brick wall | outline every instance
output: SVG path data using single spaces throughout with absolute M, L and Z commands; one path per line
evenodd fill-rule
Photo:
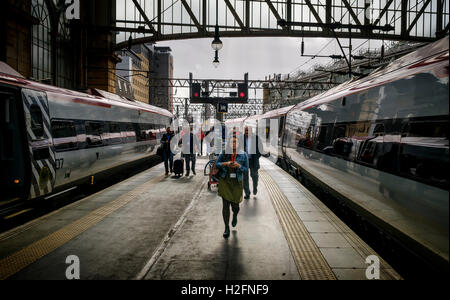
M 32 68 L 31 55 L 31 30 L 33 22 L 37 22 L 30 14 L 31 0 L 19 1 L 8 0 L 3 8 L 1 8 L 0 17 L 0 59 L 4 61 L 13 68 L 26 77 L 31 77 Z
M 111 42 L 111 34 L 108 32 L 90 32 L 89 35 L 87 55 L 88 58 L 87 63 L 87 88 L 95 88 L 114 93 L 116 92 L 116 65 L 120 59 L 115 54 L 111 54 L 112 51 L 107 47 Z

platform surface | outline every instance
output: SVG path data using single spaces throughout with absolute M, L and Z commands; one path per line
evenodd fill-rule
M 159 165 L 95 194 L 0 235 L 0 279 L 66 279 L 66 258 L 70 255 L 75 255 L 80 259 L 80 279 L 302 279 L 366 279 L 366 258 L 370 255 L 378 255 L 362 241 L 324 205 L 291 176 L 266 159 L 262 159 L 258 194 L 242 202 L 237 227 L 232 229 L 229 239 L 223 239 L 222 201 L 214 188 L 209 192 L 202 169 L 208 160 L 197 159 L 197 176 L 177 178 L 164 176 L 163 165 Z M 380 279 L 400 279 L 399 275 L 385 262 L 380 257 Z

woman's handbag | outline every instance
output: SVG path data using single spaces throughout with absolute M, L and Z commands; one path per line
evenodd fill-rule
M 217 180 L 220 176 L 221 169 L 220 171 L 220 169 L 216 167 L 216 162 L 214 162 L 211 169 L 210 174 L 211 176 L 217 178 Z

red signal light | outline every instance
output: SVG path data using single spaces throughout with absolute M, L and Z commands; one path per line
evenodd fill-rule
M 199 93 L 195 92 L 194 95 L 195 98 L 198 98 L 199 97 Z
M 243 92 L 242 92 L 239 94 L 240 98 L 244 98 L 245 97 L 245 93 Z

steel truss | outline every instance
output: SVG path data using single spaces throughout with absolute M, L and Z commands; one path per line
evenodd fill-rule
M 193 115 L 202 116 L 203 119 L 213 117 L 215 116 L 215 109 L 214 105 L 206 104 L 190 104 L 189 98 L 175 97 L 173 100 L 174 110 L 174 114 L 176 117 L 193 116 Z M 245 116 L 249 116 L 262 113 L 264 111 L 275 109 L 280 107 L 279 104 L 273 104 L 263 105 L 263 99 L 252 98 L 248 100 L 248 103 L 242 104 L 229 104 L 229 112 L 226 114 L 224 119 L 232 119 L 241 117 Z M 205 112 L 208 110 L 209 114 Z
M 341 82 L 324 81 L 316 82 L 317 85 L 322 85 L 323 87 L 314 87 L 308 88 L 304 86 L 310 84 L 309 80 L 298 81 L 296 80 L 289 81 L 283 80 L 248 80 L 248 89 L 258 89 L 277 90 L 281 89 L 322 91 L 340 83 Z M 189 79 L 173 78 L 152 78 L 150 81 L 158 82 L 163 81 L 164 85 L 149 82 L 149 87 L 165 87 L 186 88 L 190 88 Z M 232 89 L 237 87 L 237 83 L 242 81 L 240 80 L 236 80 L 228 79 L 230 80 L 214 79 L 193 79 L 193 83 L 203 83 L 208 82 L 209 86 L 215 89 Z
M 421 41 L 430 41 L 444 35 L 449 29 L 449 0 L 276 0 L 220 0 L 217 8 L 219 13 L 218 22 L 221 37 L 245 37 L 258 36 L 273 37 L 277 36 L 306 37 L 370 38 L 375 39 Z M 110 29 L 119 32 L 117 43 L 118 48 L 126 47 L 129 36 L 126 32 L 132 32 L 132 43 L 136 44 L 169 40 L 213 37 L 216 23 L 216 1 L 198 0 L 116 0 L 116 24 Z M 392 26 L 393 30 L 387 31 Z

